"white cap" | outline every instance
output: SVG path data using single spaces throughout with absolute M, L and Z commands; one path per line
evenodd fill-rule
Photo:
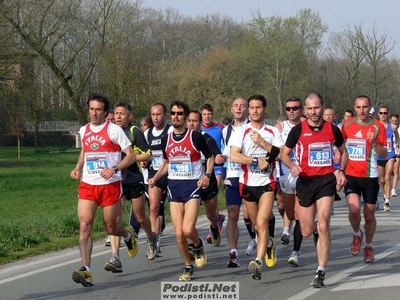
M 375 112 L 375 110 L 373 106 L 369 112 L 369 114 L 374 114 Z

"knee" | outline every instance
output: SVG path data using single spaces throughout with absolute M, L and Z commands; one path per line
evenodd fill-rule
M 160 206 L 158 202 L 150 202 L 150 210 L 149 208 L 150 214 L 159 215 L 160 210 Z
M 239 219 L 240 210 L 239 206 L 233 205 L 232 205 L 228 207 L 228 221 L 233 223 L 237 224 Z
M 90 232 L 92 228 L 92 223 L 90 222 L 84 221 L 80 221 L 80 230 L 81 234 L 83 232 Z
M 110 235 L 114 235 L 116 231 L 117 225 L 116 223 L 105 223 L 104 226 L 105 231 Z
M 365 213 L 364 216 L 365 223 L 369 225 L 369 224 L 373 224 L 375 221 L 376 220 L 375 217 L 374 213 L 369 213 L 371 214 Z

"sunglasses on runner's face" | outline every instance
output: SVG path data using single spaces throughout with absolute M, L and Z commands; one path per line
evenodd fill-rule
M 379 114 L 382 114 L 387 115 L 389 113 L 387 112 L 379 112 Z
M 177 112 L 175 111 L 171 111 L 171 115 L 175 115 L 182 116 L 184 115 L 184 112 L 182 111 Z
M 290 112 L 291 110 L 296 111 L 300 109 L 300 107 L 298 106 L 293 106 L 291 107 L 286 107 L 286 111 Z

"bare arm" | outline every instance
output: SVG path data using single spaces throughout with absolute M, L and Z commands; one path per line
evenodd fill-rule
M 84 152 L 85 154 L 83 147 L 81 149 L 80 155 L 79 155 L 77 163 L 75 167 L 71 172 L 70 175 L 72 179 L 78 180 L 80 177 L 80 171 L 83 167 L 84 161 Z

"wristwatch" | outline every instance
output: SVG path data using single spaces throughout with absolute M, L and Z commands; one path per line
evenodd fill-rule
M 113 166 L 112 168 L 116 174 L 120 169 L 116 166 Z
M 205 176 L 209 178 L 210 180 L 212 176 L 212 174 L 211 173 L 206 173 Z
M 258 165 L 258 157 L 253 157 L 252 160 L 252 164 L 254 165 Z

